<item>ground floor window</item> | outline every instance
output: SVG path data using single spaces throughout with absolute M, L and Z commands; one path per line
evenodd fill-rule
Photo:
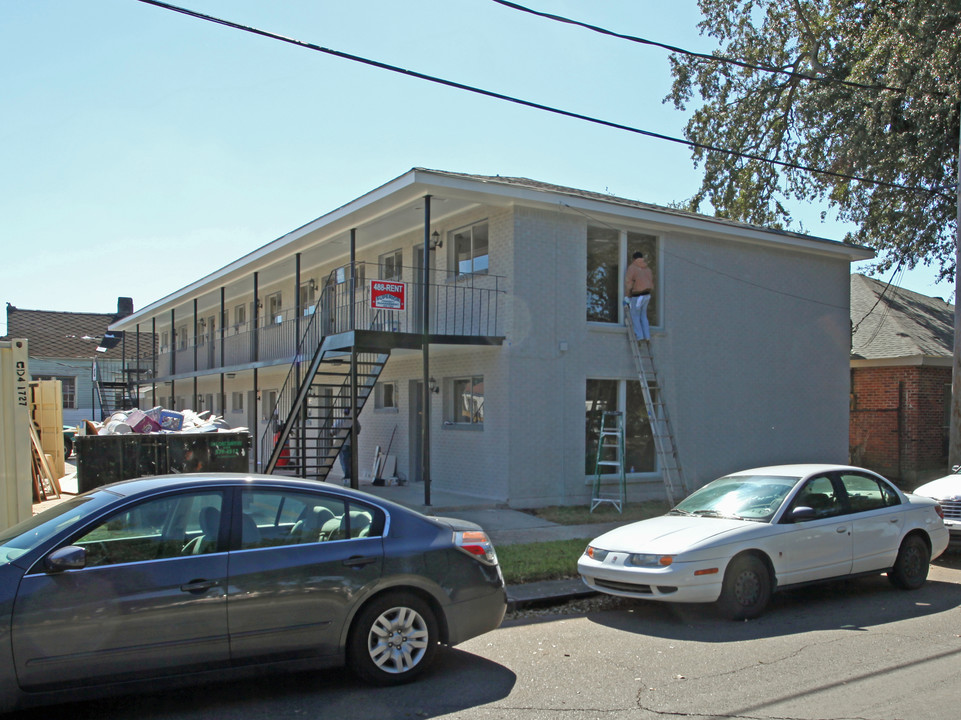
M 588 379 L 586 383 L 586 409 L 585 474 L 593 476 L 595 472 L 595 464 L 602 414 L 606 411 L 618 411 L 624 413 L 625 447 L 625 471 L 629 473 L 652 472 L 656 470 L 654 444 L 644 398 L 639 381 Z
M 484 376 L 473 376 L 461 378 L 453 378 L 450 383 L 450 403 L 448 407 L 448 420 L 454 424 L 482 426 L 484 421 Z
M 33 377 L 36 380 L 61 380 L 62 402 L 63 409 L 77 409 L 76 388 L 76 376 L 69 376 L 38 375 Z

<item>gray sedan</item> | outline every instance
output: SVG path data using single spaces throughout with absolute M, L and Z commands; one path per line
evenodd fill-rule
M 498 627 L 507 608 L 504 583 L 492 544 L 479 526 L 464 521 L 429 517 L 364 493 L 322 483 L 258 475 L 214 474 L 153 477 L 113 484 L 73 498 L 0 534 L 0 712 L 35 703 L 61 701 L 143 687 L 155 688 L 158 680 L 219 679 L 271 667 L 298 669 L 346 664 L 363 680 L 388 686 L 414 679 L 428 668 L 440 643 L 453 645 Z

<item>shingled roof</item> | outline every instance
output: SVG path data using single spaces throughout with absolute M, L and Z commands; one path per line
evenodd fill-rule
M 860 274 L 851 274 L 852 360 L 867 360 L 912 359 L 916 362 L 923 359 L 952 359 L 954 343 L 954 306 L 942 300 L 892 286 Z
M 27 338 L 29 357 L 69 359 L 120 359 L 122 355 L 121 345 L 102 353 L 96 350 L 109 325 L 120 317 L 118 313 L 80 313 L 21 309 L 7 303 L 7 338 Z

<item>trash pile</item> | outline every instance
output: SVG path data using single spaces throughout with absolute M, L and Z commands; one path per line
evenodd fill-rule
M 220 416 L 213 415 L 210 411 L 195 412 L 189 409 L 174 411 L 158 406 L 145 411 L 137 409 L 116 412 L 101 423 L 85 420 L 85 435 L 119 435 L 132 434 L 245 432 L 248 428 L 233 428 Z

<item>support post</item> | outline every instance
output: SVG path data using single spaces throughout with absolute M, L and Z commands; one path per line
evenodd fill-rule
M 431 195 L 425 195 L 424 200 L 424 233 L 422 303 L 422 358 L 423 362 L 422 395 L 423 410 L 421 419 L 422 425 L 421 431 L 422 439 L 422 472 L 424 484 L 424 504 L 429 507 L 431 503 L 430 446 L 431 393 L 429 386 L 430 369 L 429 364 L 429 342 L 430 338 L 429 325 L 430 245 Z

